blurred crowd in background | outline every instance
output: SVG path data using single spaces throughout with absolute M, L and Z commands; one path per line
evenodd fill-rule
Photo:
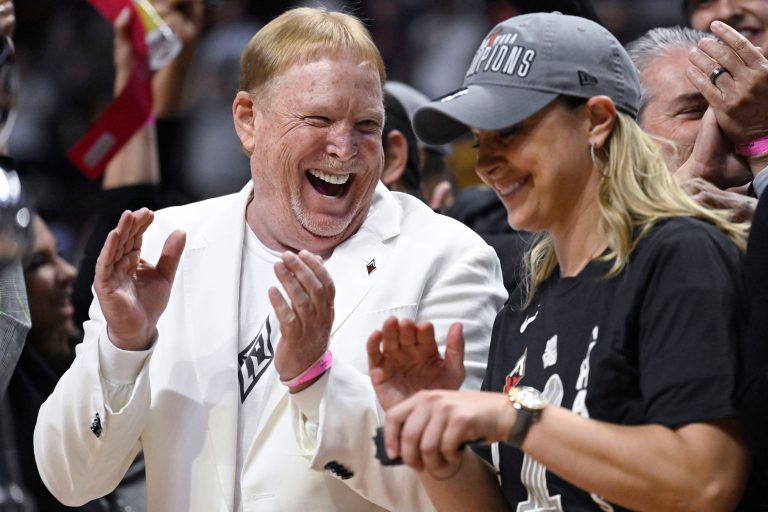
M 34 207 L 48 220 L 58 240 L 62 255 L 76 263 L 88 232 L 88 224 L 99 183 L 86 178 L 66 158 L 67 151 L 88 129 L 91 123 L 112 100 L 112 26 L 85 0 L 24 0 L 16 4 L 17 26 L 15 37 L 21 84 L 17 119 L 9 144 L 10 154 L 16 158 L 25 185 L 31 193 Z M 231 105 L 237 86 L 240 53 L 248 40 L 264 23 L 285 10 L 302 2 L 250 0 L 210 0 L 206 5 L 205 27 L 186 83 L 180 92 L 183 99 L 172 146 L 162 148 L 177 165 L 164 170 L 163 183 L 184 202 L 238 191 L 249 178 L 248 161 L 239 148 L 232 129 Z M 364 0 L 352 2 L 304 2 L 354 12 L 366 21 L 386 61 L 388 78 L 409 83 L 434 99 L 458 88 L 476 43 L 494 24 L 517 13 L 521 4 L 506 0 Z M 683 22 L 682 2 L 663 0 L 593 0 L 596 15 L 624 44 L 651 27 L 675 25 Z M 468 146 L 455 145 L 450 162 L 458 189 L 479 182 L 472 169 L 474 157 Z

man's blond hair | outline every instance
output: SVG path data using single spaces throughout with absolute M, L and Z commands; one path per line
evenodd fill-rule
M 310 62 L 323 56 L 345 53 L 364 61 L 370 61 L 378 71 L 382 84 L 386 78 L 383 60 L 369 32 L 360 20 L 354 16 L 339 12 L 332 12 L 322 8 L 311 8 L 303 7 L 289 10 L 273 20 L 256 33 L 245 48 L 241 60 L 239 88 L 244 91 L 258 92 L 268 86 L 271 80 L 294 64 Z

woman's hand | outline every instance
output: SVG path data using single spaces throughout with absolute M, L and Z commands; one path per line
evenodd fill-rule
M 374 331 L 369 338 L 367 344 L 369 367 L 369 374 L 382 407 L 387 410 L 421 390 L 430 389 L 458 389 L 464 380 L 465 372 L 463 363 L 464 353 L 464 342 L 461 323 L 454 323 L 448 331 L 445 357 L 440 357 L 433 326 L 430 322 L 416 324 L 411 320 L 398 320 L 394 317 L 389 317 L 384 323 L 381 331 Z
M 389 409 L 387 413 L 384 431 L 387 454 L 391 458 L 401 456 L 406 464 L 419 471 L 426 469 L 432 474 L 444 473 L 447 467 L 456 465 L 461 458 L 464 446 L 469 443 L 482 441 L 488 443 L 506 440 L 514 423 L 516 412 L 505 395 L 500 393 L 447 391 L 423 391 Z

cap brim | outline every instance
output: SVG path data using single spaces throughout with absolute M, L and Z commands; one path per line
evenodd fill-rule
M 436 100 L 418 109 L 414 115 L 413 128 L 419 139 L 428 144 L 446 144 L 467 133 L 470 127 L 485 130 L 498 130 L 512 126 L 534 114 L 558 97 L 558 93 L 547 93 L 535 90 L 486 84 L 474 84 L 441 99 Z

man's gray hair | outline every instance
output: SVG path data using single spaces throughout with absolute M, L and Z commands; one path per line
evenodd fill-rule
M 697 46 L 700 40 L 707 38 L 717 39 L 714 35 L 687 27 L 679 26 L 661 27 L 652 29 L 626 45 L 626 49 L 631 59 L 639 71 L 641 79 L 641 98 L 638 118 L 642 117 L 643 110 L 651 98 L 650 94 L 642 80 L 645 69 L 657 58 L 666 56 L 672 51 L 678 49 L 691 49 Z

